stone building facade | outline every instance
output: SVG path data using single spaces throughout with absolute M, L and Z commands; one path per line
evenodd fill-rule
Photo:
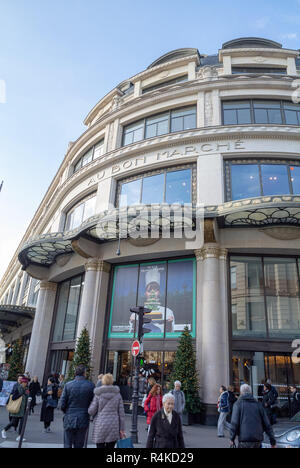
M 26 358 L 26 370 L 42 379 L 52 372 L 66 373 L 72 359 L 76 340 L 84 326 L 88 328 L 93 346 L 93 367 L 95 371 L 111 371 L 122 388 L 124 399 L 128 399 L 127 384 L 132 372 L 132 362 L 129 350 L 136 331 L 136 323 L 129 311 L 130 307 L 144 304 L 152 309 L 151 331 L 144 341 L 144 372 L 155 375 L 167 389 L 179 337 L 185 326 L 191 331 L 196 349 L 201 397 L 207 411 L 207 421 L 215 415 L 219 386 L 232 384 L 238 389 L 240 382 L 248 381 L 258 396 L 262 379 L 271 378 L 283 399 L 287 398 L 287 386 L 293 383 L 300 384 L 300 364 L 292 357 L 295 341 L 300 338 L 300 290 L 299 286 L 300 228 L 300 66 L 299 51 L 285 49 L 276 42 L 258 38 L 242 38 L 225 43 L 216 55 L 208 56 L 195 49 L 175 50 L 159 58 L 145 70 L 120 84 L 98 102 L 85 119 L 86 130 L 69 148 L 55 177 L 28 229 L 0 284 L 0 325 L 6 345 L 30 334 L 30 344 Z

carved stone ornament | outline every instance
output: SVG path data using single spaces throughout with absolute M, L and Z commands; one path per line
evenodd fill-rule
M 56 292 L 57 288 L 57 283 L 49 282 L 42 281 L 40 284 L 40 290 L 46 290 L 54 292 Z
M 209 79 L 218 77 L 218 72 L 216 67 L 209 66 L 205 66 L 198 71 L 197 76 L 198 79 Z
M 108 263 L 102 260 L 95 258 L 90 260 L 85 264 L 85 268 L 86 272 L 91 271 L 100 272 L 100 271 L 108 273 L 110 273 L 111 267 L 112 266 Z
M 227 249 L 224 249 L 217 246 L 217 244 L 207 244 L 201 249 L 195 251 L 195 254 L 197 261 L 202 260 L 213 259 L 211 258 L 222 260 L 226 260 L 227 258 L 228 253 Z
M 258 231 L 262 232 L 268 236 L 275 239 L 279 240 L 283 240 L 289 241 L 293 240 L 300 239 L 300 228 L 298 227 L 289 227 L 283 226 L 281 227 L 269 227 L 261 229 Z

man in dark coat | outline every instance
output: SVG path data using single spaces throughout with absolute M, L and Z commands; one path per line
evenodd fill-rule
M 185 448 L 185 445 L 183 437 L 181 420 L 179 415 L 174 411 L 175 401 L 175 397 L 170 393 L 163 396 L 163 409 L 157 412 L 152 419 L 146 448 L 159 448 L 178 449 Z
M 61 410 L 65 413 L 64 420 L 64 448 L 83 448 L 86 434 L 89 424 L 89 418 L 88 409 L 94 397 L 94 384 L 86 379 L 86 371 L 85 366 L 81 365 L 76 368 L 76 376 L 74 380 L 66 384 L 61 398 L 60 405 Z
M 251 386 L 244 384 L 241 388 L 241 396 L 234 406 L 231 422 L 231 444 L 234 444 L 237 435 L 239 439 L 239 448 L 261 448 L 262 442 L 264 438 L 264 431 L 269 436 L 271 447 L 276 448 L 276 441 L 272 427 L 265 411 L 261 404 L 253 396 Z
M 290 387 L 291 397 L 290 399 L 291 403 L 291 417 L 294 417 L 299 411 L 300 413 L 300 393 L 298 392 L 296 387 L 292 386 Z

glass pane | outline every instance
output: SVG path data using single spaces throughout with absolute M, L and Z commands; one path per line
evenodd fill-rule
M 123 145 L 127 145 L 133 143 L 134 133 L 132 132 L 127 132 L 129 133 L 125 133 L 124 136 Z
M 253 105 L 255 109 L 259 108 L 270 109 L 280 109 L 280 101 L 271 101 L 265 100 L 267 101 L 259 100 L 258 101 L 254 101 Z
M 255 123 L 260 124 L 267 124 L 269 123 L 268 118 L 268 111 L 265 109 L 255 109 L 254 112 Z
M 236 284 L 234 289 L 231 285 L 231 296 L 233 319 L 233 336 L 253 336 L 262 337 L 266 335 L 265 305 L 264 300 L 263 275 L 262 263 L 260 258 L 232 257 L 230 267 L 235 267 L 236 275 Z
M 187 108 L 175 110 L 172 111 L 172 118 L 186 116 L 192 114 L 196 115 L 196 107 L 190 107 L 188 108 Z
M 237 118 L 237 114 L 236 110 L 224 110 L 224 125 L 233 125 L 238 123 Z
M 222 103 L 223 107 L 223 109 L 249 109 L 250 111 L 250 102 L 248 101 L 231 101 L 229 102 L 224 102 Z
M 72 230 L 80 226 L 82 222 L 84 209 L 84 205 L 83 203 L 77 207 L 67 216 L 66 229 L 67 230 Z
M 250 110 L 246 109 L 239 109 L 241 110 L 237 110 L 238 124 L 250 124 L 251 122 L 251 114 Z
M 64 330 L 63 341 L 71 341 L 75 339 L 76 328 L 77 318 L 79 310 L 79 303 L 81 291 L 81 286 L 82 280 L 81 276 L 78 277 L 71 280 L 69 297 L 66 317 Z
M 104 145 L 104 140 L 102 140 L 102 141 L 98 143 L 95 147 L 94 152 L 94 159 L 98 159 L 97 158 L 102 156 L 103 155 Z
M 84 166 L 91 162 L 93 157 L 93 148 L 89 150 L 82 158 L 82 166 Z
M 128 206 L 141 203 L 140 202 L 141 192 L 141 179 L 138 179 L 138 180 L 123 184 L 122 185 L 120 199 L 120 204 L 119 202 L 120 207 Z
M 95 215 L 96 197 L 95 195 L 93 198 L 91 198 L 84 203 L 84 210 L 83 221 Z
M 189 169 L 187 170 L 171 172 L 168 172 L 166 176 L 166 203 L 172 204 L 177 203 L 183 204 L 192 202 L 191 195 L 191 170 Z
M 290 194 L 290 191 L 288 175 L 287 166 L 283 165 L 261 165 L 262 178 L 263 188 L 263 195 L 277 195 Z
M 169 113 L 165 113 L 157 116 L 152 116 L 154 117 L 147 118 L 146 122 L 146 126 L 165 121 L 168 121 L 169 119 Z
M 74 167 L 74 172 L 75 172 L 81 169 L 82 165 L 82 159 L 80 159 Z
M 178 117 L 176 118 L 172 118 L 171 121 L 171 132 L 173 132 L 182 131 L 184 128 L 184 121 L 183 117 Z
M 69 290 L 70 282 L 66 281 L 67 282 L 62 283 L 59 290 L 59 294 L 57 310 L 55 322 L 55 325 L 53 337 L 53 342 L 58 342 L 62 341 L 63 335 L 64 325 L 68 301 Z
M 195 337 L 195 299 L 194 282 L 195 262 L 192 260 L 185 260 L 183 261 L 170 261 L 168 264 L 167 302 L 167 322 L 166 335 L 167 337 L 178 336 L 182 333 L 186 325 Z
M 295 111 L 289 110 L 285 110 L 284 115 L 285 113 L 285 118 L 286 124 L 291 125 L 298 125 L 298 118 L 297 114 L 299 114 Z
M 275 337 L 279 335 L 286 335 L 292 338 L 300 334 L 300 307 L 299 286 L 296 260 L 283 258 L 265 258 L 265 282 L 267 298 L 267 305 L 269 328 L 271 337 Z
M 146 128 L 146 133 L 145 138 L 149 138 L 154 137 L 157 135 L 157 125 L 155 124 L 151 124 L 153 125 L 147 125 Z
M 294 166 L 290 166 L 290 171 L 292 184 L 293 190 L 293 194 L 300 194 L 300 167 Z
M 272 110 L 268 110 L 268 113 L 269 123 L 274 124 L 282 124 L 282 115 L 280 109 L 276 110 L 277 109 L 270 109 Z
M 238 200 L 240 199 L 257 197 L 261 196 L 261 191 L 259 173 L 259 167 L 256 165 L 234 165 L 234 163 L 231 167 L 231 176 L 232 196 L 232 200 Z
M 138 266 L 134 265 L 135 266 L 117 267 L 114 274 L 113 292 L 111 308 L 110 329 L 110 336 L 132 337 L 135 329 L 135 314 L 130 314 L 130 308 L 137 306 L 137 296 L 138 274 Z
M 143 178 L 142 201 L 143 204 L 162 203 L 164 195 L 164 186 L 165 174 L 159 174 L 154 176 L 148 177 Z
M 184 117 L 184 130 L 192 129 L 196 128 L 196 116 L 194 113 L 193 115 L 189 115 Z
M 161 135 L 165 134 L 169 132 L 169 120 L 164 120 L 166 121 L 161 121 L 161 122 L 157 124 L 157 135 Z
M 133 142 L 136 142 L 144 139 L 144 127 L 142 127 L 138 129 L 133 132 Z
M 167 264 L 165 262 L 149 265 L 145 264 L 140 267 L 139 285 L 138 304 L 148 308 L 153 312 L 147 314 L 147 318 L 151 318 L 151 322 L 144 327 L 152 331 L 149 333 L 145 334 L 145 338 L 155 337 L 156 338 L 164 336 L 164 330 L 165 318 L 167 321 L 167 329 L 168 331 L 173 329 L 174 316 L 172 312 L 165 307 L 166 295 L 166 280 Z

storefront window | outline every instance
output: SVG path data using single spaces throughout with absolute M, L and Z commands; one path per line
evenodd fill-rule
M 58 294 L 57 308 L 54 331 L 52 342 L 70 341 L 74 341 L 76 334 L 77 320 L 79 312 L 80 304 L 84 282 L 84 276 L 82 275 L 61 283 Z
M 130 308 L 138 305 L 142 305 L 153 310 L 148 316 L 153 320 L 148 326 L 152 332 L 145 335 L 145 339 L 154 338 L 175 338 L 180 336 L 185 326 L 189 328 L 193 336 L 195 336 L 195 313 L 196 303 L 195 296 L 196 292 L 195 283 L 195 259 L 181 259 L 162 262 L 147 263 L 125 266 L 119 266 L 115 268 L 112 298 L 109 337 L 131 338 L 135 336 L 137 327 L 136 315 L 130 313 Z
M 234 284 L 231 284 L 231 292 L 233 336 L 254 336 L 276 338 L 281 337 L 294 339 L 300 335 L 300 293 L 297 260 L 293 258 L 253 257 L 235 257 L 231 258 L 231 268 L 236 267 L 236 276 Z

